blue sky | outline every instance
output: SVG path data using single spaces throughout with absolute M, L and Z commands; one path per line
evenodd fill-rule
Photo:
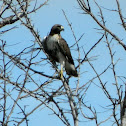
M 76 1 L 77 0 L 50 0 L 46 6 L 44 6 L 34 14 L 29 16 L 31 18 L 35 28 L 39 33 L 42 38 L 48 34 L 51 28 L 55 24 L 59 24 L 64 25 L 65 31 L 61 33 L 62 35 L 68 43 L 69 46 L 73 45 L 75 42 L 74 38 L 63 13 L 62 10 L 64 10 L 72 26 L 77 39 L 78 40 L 82 34 L 84 34 L 83 38 L 79 42 L 79 47 L 83 47 L 84 51 L 87 52 L 99 39 L 102 35 L 94 28 L 99 28 L 95 21 L 93 21 L 91 17 L 87 15 L 82 14 L 83 11 L 80 9 Z M 1 36 L 1 40 L 2 39 L 8 42 L 6 43 L 9 45 L 17 44 L 12 46 L 7 46 L 6 50 L 10 52 L 10 54 L 17 54 L 24 48 L 33 44 L 34 38 L 30 32 L 19 22 L 15 24 L 18 28 Z M 117 9 L 116 5 L 115 0 L 97 0 L 100 6 L 104 6 L 106 9 L 102 8 L 103 12 L 106 21 L 106 26 L 110 29 L 117 35 L 118 35 L 120 39 L 126 40 L 125 33 L 124 29 L 119 25 L 120 20 L 117 12 L 109 11 L 107 9 Z M 41 126 L 39 125 L 46 126 L 63 126 L 63 123 L 54 115 L 52 115 L 52 112 L 43 106 L 37 110 L 34 114 L 29 117 L 29 126 Z M 106 98 L 102 91 L 95 85 L 99 85 L 98 79 L 93 82 L 96 84 L 91 84 L 90 88 L 86 93 L 85 100 L 89 106 L 91 104 L 96 108 L 98 112 L 104 111 L 101 105 L 106 106 L 111 104 Z M 98 57 L 92 63 L 96 69 L 99 74 L 110 64 L 110 60 L 109 51 L 107 47 L 104 39 L 89 55 L 88 57 Z M 113 52 L 117 52 L 114 57 L 116 62 L 119 58 L 121 59 L 117 65 L 116 70 L 120 76 L 126 76 L 126 71 L 125 67 L 126 59 L 125 52 L 122 47 L 118 46 L 118 43 L 114 40 L 112 45 L 113 47 Z M 80 81 L 80 86 L 82 86 L 89 80 L 96 75 L 95 74 L 87 62 L 83 62 L 85 63 L 81 66 L 81 70 Z M 115 89 L 112 84 L 114 81 L 113 76 L 111 70 L 108 70 L 104 76 L 101 76 L 103 82 L 107 82 L 107 89 L 112 93 L 110 93 L 113 97 L 116 96 Z M 55 72 L 50 65 L 43 65 L 41 70 L 48 74 L 52 75 Z M 83 118 L 79 116 L 80 119 L 79 126 L 94 126 L 94 122 L 82 122 Z M 92 12 L 96 15 L 98 19 L 100 19 L 98 16 L 98 9 L 92 0 L 91 2 Z M 75 61 L 75 65 L 78 65 L 77 61 L 78 55 L 77 51 L 73 50 L 77 47 L 73 47 L 75 48 L 71 49 L 72 55 Z M 126 15 L 126 7 L 125 9 L 126 1 L 124 0 L 121 1 L 122 12 Z M 29 102 L 32 104 L 30 108 L 39 103 L 31 98 L 25 103 Z M 70 85 L 72 88 L 76 87 L 75 78 L 70 79 Z M 51 86 L 55 86 L 56 84 L 56 88 L 62 84 L 59 80 L 58 82 L 54 82 Z M 40 76 L 36 76 L 36 81 L 40 79 L 41 82 L 45 82 L 46 78 L 41 78 Z M 107 111 L 98 119 L 101 120 L 111 112 Z M 12 76 L 18 77 L 21 73 L 15 70 Z M 38 58 L 39 61 L 42 57 L 46 57 L 42 51 Z M 113 123 L 111 121 L 102 125 L 103 126 L 109 126 Z M 28 88 L 35 88 L 35 85 L 31 85 L 27 84 Z M 81 58 L 84 58 L 83 50 L 81 49 Z M 38 68 L 34 66 L 32 67 L 39 71 L 41 67 Z M 6 26 L 3 30 L 8 28 L 13 26 Z M 25 104 L 23 102 L 21 100 L 21 104 Z M 69 115 L 69 119 L 72 119 Z M 38 1 L 38 5 L 39 3 L 41 1 Z M 111 36 L 108 37 L 111 39 Z M 87 110 L 87 114 L 89 114 L 88 112 Z M 20 125 L 24 126 L 24 124 Z

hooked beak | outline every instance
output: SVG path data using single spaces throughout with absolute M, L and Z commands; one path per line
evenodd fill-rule
M 62 25 L 61 27 L 61 31 L 64 31 L 64 27 Z

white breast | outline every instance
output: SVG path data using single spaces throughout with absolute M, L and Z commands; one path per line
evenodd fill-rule
M 59 35 L 58 37 L 57 33 L 56 35 L 50 36 L 49 37 L 47 41 L 47 47 L 50 51 L 51 50 L 55 49 L 58 42 Z

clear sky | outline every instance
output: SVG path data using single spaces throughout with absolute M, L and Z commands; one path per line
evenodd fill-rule
M 64 10 L 72 26 L 77 39 L 77 40 L 84 34 L 83 38 L 79 42 L 79 46 L 83 48 L 86 53 L 99 39 L 102 35 L 94 28 L 99 28 L 95 21 L 93 21 L 91 17 L 87 15 L 82 14 L 83 12 L 79 7 L 76 0 L 50 0 L 47 5 L 44 6 L 32 15 L 30 15 L 35 28 L 39 33 L 42 38 L 48 34 L 51 28 L 55 24 L 59 24 L 64 25 L 65 31 L 61 33 L 63 37 L 67 42 L 69 46 L 73 45 L 75 42 L 74 38 L 63 13 L 62 10 Z M 14 46 L 8 46 L 7 50 L 12 54 L 18 54 L 21 50 L 27 46 L 33 44 L 34 38 L 30 32 L 22 25 L 18 21 L 15 25 L 19 28 L 5 34 L 0 38 L 7 41 L 8 45 L 17 44 Z M 107 10 L 108 9 L 117 9 L 116 5 L 115 0 L 96 0 L 100 6 L 105 8 L 102 8 L 103 12 L 106 21 L 106 26 L 110 29 L 121 39 L 125 42 L 126 41 L 125 32 L 119 24 L 120 20 L 118 17 L 118 13 Z M 63 123 L 54 115 L 52 115 L 52 112 L 46 108 L 43 109 L 43 106 L 28 118 L 29 120 L 29 126 L 63 126 Z M 106 98 L 103 93 L 96 85 L 100 85 L 99 84 L 98 80 L 94 80 L 95 84 L 92 84 L 87 92 L 85 99 L 85 101 L 89 102 L 89 106 L 91 104 L 96 107 L 98 112 L 103 112 L 103 108 L 98 106 L 107 106 L 111 104 Z M 99 74 L 110 64 L 110 59 L 109 55 L 108 50 L 104 41 L 102 41 L 95 50 L 91 52 L 88 57 L 93 57 L 97 56 L 96 60 L 92 62 L 96 69 Z M 116 68 L 120 76 L 126 76 L 126 71 L 125 67 L 126 61 L 126 54 L 122 47 L 119 47 L 117 42 L 114 42 L 113 52 L 116 52 L 115 59 L 115 63 L 119 58 L 121 59 L 118 66 L 122 66 Z M 88 64 L 89 63 L 84 63 L 81 67 L 81 71 L 80 82 L 80 86 L 84 85 L 90 79 L 96 75 Z M 115 90 L 116 89 L 112 87 L 113 79 L 112 73 L 109 70 L 102 78 L 103 82 L 108 82 L 108 89 L 111 93 L 111 95 L 116 96 Z M 71 50 L 75 63 L 76 67 L 78 64 L 76 60 L 78 57 L 78 53 L 74 49 L 77 47 L 73 47 Z M 79 126 L 94 126 L 94 123 L 90 122 L 85 122 L 81 121 L 82 117 L 80 118 Z M 98 9 L 92 0 L 91 1 L 92 12 L 96 15 L 98 15 Z M 122 0 L 120 1 L 123 13 L 126 14 L 126 0 Z M 47 67 L 42 67 L 42 70 L 47 74 L 50 70 L 50 75 L 55 72 L 51 69 L 49 65 L 49 67 L 45 66 Z M 100 117 L 100 121 L 110 113 L 108 110 L 105 114 Z M 71 87 L 75 87 L 75 79 L 71 78 L 73 79 L 70 84 Z M 38 102 L 28 99 L 30 100 L 25 103 L 30 102 L 33 106 Z M 102 125 L 103 126 L 109 126 L 113 123 L 111 121 Z M 18 71 L 13 72 L 13 76 L 19 76 Z M 52 84 L 54 85 L 57 84 L 56 88 L 63 83 L 57 82 Z M 81 59 L 85 58 L 84 57 L 83 50 L 81 50 Z M 41 59 L 41 56 L 44 57 L 46 56 L 42 52 L 38 59 Z M 45 81 L 45 78 L 41 78 L 41 81 Z M 36 70 L 40 70 L 40 68 L 35 67 Z M 37 75 L 36 80 L 39 78 Z M 28 84 L 29 88 L 32 87 Z M 24 126 L 24 122 L 23 124 L 20 126 Z M 38 5 L 39 3 L 41 1 L 38 1 Z M 98 20 L 100 18 L 97 16 Z M 68 116 L 70 119 L 72 118 Z M 7 27 L 3 28 L 6 29 Z

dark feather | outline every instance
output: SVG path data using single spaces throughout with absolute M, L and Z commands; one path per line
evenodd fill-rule
M 50 36 L 48 36 L 45 38 L 44 39 L 42 42 L 42 43 L 44 50 L 48 55 L 49 60 L 53 63 L 58 62 L 59 62 L 58 58 L 56 56 L 56 50 L 49 50 L 47 46 L 47 42 Z
M 59 44 L 58 42 L 60 50 L 65 57 L 67 58 L 68 62 L 74 65 L 74 63 L 73 59 L 71 55 L 71 53 L 67 43 L 66 42 L 63 38 L 60 38 L 59 40 Z

